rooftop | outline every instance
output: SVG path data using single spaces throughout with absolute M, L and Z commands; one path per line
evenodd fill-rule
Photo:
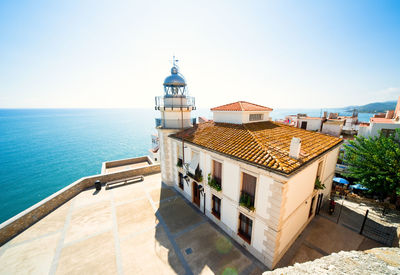
M 394 120 L 393 119 L 381 118 L 372 117 L 371 119 L 370 117 L 370 122 L 375 123 L 385 123 L 390 124 L 394 123 Z
M 267 268 L 247 253 L 222 231 L 216 229 L 206 217 L 173 189 L 162 184 L 160 173 L 144 177 L 145 181 L 97 192 L 92 187 L 82 192 L 18 235 L 0 248 L 0 274 L 201 274 L 221 274 L 232 269 L 240 273 L 260 274 Z
M 183 137 L 185 141 L 196 145 L 237 159 L 242 160 L 269 170 L 288 175 L 316 157 L 341 143 L 342 139 L 319 133 L 308 131 L 283 124 L 269 121 L 243 124 L 239 124 L 217 123 L 209 120 L 209 122 L 201 123 L 192 128 L 181 131 L 171 136 L 179 139 Z M 289 157 L 290 145 L 293 137 L 301 138 L 301 149 L 300 158 L 296 159 Z
M 223 105 L 217 107 L 211 108 L 211 111 L 272 111 L 273 109 L 263 106 L 251 103 L 244 101 L 240 101 L 232 103 Z

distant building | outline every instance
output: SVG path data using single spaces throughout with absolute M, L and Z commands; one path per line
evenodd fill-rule
M 295 127 L 311 131 L 320 131 L 323 119 L 324 118 L 318 117 L 310 117 L 305 114 L 298 114 L 296 115 L 287 116 L 286 118 L 287 124 L 291 125 Z
M 161 111 L 161 122 L 157 120 L 157 129 L 160 139 L 161 175 L 164 183 L 172 186 L 202 211 L 236 241 L 269 267 L 273 268 L 309 222 L 314 218 L 318 194 L 322 192 L 328 198 L 339 150 L 341 139 L 271 121 L 269 113 L 273 109 L 256 104 L 241 101 L 212 108 L 213 120 L 195 124 L 190 123 L 190 112 L 194 106 L 186 99 L 187 95 L 183 89 L 171 95 L 168 87 L 176 84 L 164 81 L 165 98 L 156 100 L 156 109 Z M 317 179 L 327 187 L 323 190 L 315 190 L 315 184 Z M 177 106 L 169 105 L 165 102 L 184 102 Z M 177 85 L 184 88 L 186 84 L 182 78 Z
M 380 132 L 386 136 L 390 135 L 394 133 L 395 129 L 400 128 L 400 96 L 399 98 L 395 110 L 391 110 L 386 112 L 386 114 L 378 114 L 371 118 L 369 123 L 363 123 L 361 124 L 358 132 L 358 136 L 368 137 L 369 136 L 377 136 Z
M 338 137 L 341 136 L 342 131 L 344 123 L 344 121 L 343 120 L 335 119 L 329 119 L 323 123 L 322 130 L 321 132 L 329 135 Z

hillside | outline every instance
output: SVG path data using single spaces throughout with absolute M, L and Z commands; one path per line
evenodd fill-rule
M 385 112 L 388 110 L 394 110 L 396 106 L 397 101 L 388 101 L 386 102 L 377 102 L 364 105 L 360 106 L 350 106 L 343 108 L 347 111 L 353 111 L 351 110 L 356 109 L 361 113 L 370 113 Z

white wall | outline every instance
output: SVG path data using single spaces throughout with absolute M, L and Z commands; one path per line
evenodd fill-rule
M 243 120 L 242 113 L 240 112 L 220 112 L 214 111 L 213 114 L 213 119 L 215 122 L 228 123 L 238 124 L 242 124 L 242 118 Z
M 318 165 L 318 161 L 315 162 L 303 169 L 297 174 L 290 179 L 287 184 L 287 198 L 286 203 L 284 207 L 285 210 L 283 216 L 283 221 L 302 203 L 303 203 L 306 198 L 310 196 L 314 189 Z
M 311 204 L 311 193 L 298 207 L 295 212 L 285 223 L 281 230 L 281 237 L 279 243 L 278 254 L 280 254 L 290 242 L 299 231 L 304 224 L 308 221 L 308 217 Z M 314 206 L 314 208 L 316 204 L 316 200 Z
M 221 220 L 224 224 L 228 226 L 228 227 L 232 232 L 230 233 L 235 234 L 236 234 L 238 227 L 238 218 L 239 213 L 237 208 L 237 204 L 229 199 L 223 198 L 221 201 Z
M 264 175 L 260 175 L 259 177 L 259 181 L 257 183 L 256 204 L 255 206 L 257 214 L 266 219 L 268 219 L 270 215 L 268 209 L 270 206 L 269 198 L 270 196 L 270 186 L 274 183 L 273 179 L 269 177 Z
M 297 127 L 300 128 L 303 121 L 307 122 L 307 125 L 306 130 L 313 131 L 320 131 L 321 127 L 321 119 L 312 119 L 302 118 L 298 118 Z
M 269 112 L 265 112 L 241 111 L 213 111 L 213 120 L 216 122 L 239 124 L 255 122 L 264 121 L 269 121 L 270 119 Z M 262 120 L 256 121 L 249 121 L 249 115 L 252 114 L 263 114 L 263 116 Z
M 338 147 L 328 153 L 324 160 L 324 164 L 322 176 L 322 181 L 321 181 L 325 186 L 326 187 L 322 192 L 324 196 L 323 197 L 324 200 L 329 198 L 332 186 L 332 183 L 336 167 L 337 160 L 340 149 L 340 147 Z
M 381 131 L 383 129 L 395 129 L 400 128 L 400 123 L 371 123 L 370 127 L 371 127 L 370 135 L 373 136 L 378 136 L 380 130 Z
M 236 202 L 238 202 L 240 189 L 240 179 L 241 179 L 239 166 L 236 164 L 230 161 L 226 160 L 224 160 L 222 170 L 223 168 L 223 172 L 222 181 L 223 181 L 222 190 L 223 194 L 228 197 L 232 200 Z
M 333 136 L 339 137 L 341 133 L 342 129 L 342 125 L 338 124 L 330 124 L 324 123 L 322 129 L 321 133 L 327 134 Z

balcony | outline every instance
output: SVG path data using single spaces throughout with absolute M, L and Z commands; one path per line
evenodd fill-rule
M 187 172 L 187 175 L 193 179 L 197 182 L 199 182 L 199 183 L 203 181 L 202 170 L 199 168 L 197 168 L 195 172 L 195 174 L 193 174 L 189 172 Z
M 196 124 L 196 118 L 184 119 L 183 120 L 179 119 L 166 119 L 156 118 L 155 120 L 155 124 L 156 128 L 171 129 L 179 129 L 183 128 L 183 129 L 192 127 L 192 126 Z
M 195 104 L 195 99 L 194 97 L 186 96 L 175 96 L 171 97 L 157 96 L 159 97 L 155 97 L 155 110 L 163 110 L 167 109 L 176 110 L 194 110 L 196 109 Z
M 242 190 L 240 197 L 239 204 L 244 207 L 245 207 L 251 211 L 253 211 L 255 210 L 254 205 L 254 200 L 255 200 L 254 196 L 243 191 Z
M 221 191 L 222 190 L 221 179 L 216 178 L 211 176 L 211 174 L 208 174 L 208 185 L 214 189 L 218 191 Z

